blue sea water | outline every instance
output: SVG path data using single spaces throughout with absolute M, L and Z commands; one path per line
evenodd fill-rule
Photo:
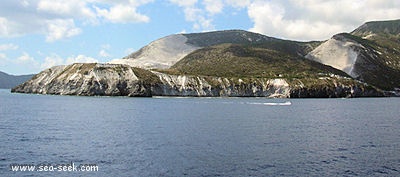
M 238 98 L 148 98 L 59 96 L 20 94 L 12 94 L 7 90 L 0 90 L 0 176 L 400 176 L 400 98 L 319 99 L 290 99 Z M 10 164 L 63 164 L 71 162 L 75 164 L 98 164 L 98 172 L 65 172 L 61 171 L 47 172 L 40 171 L 28 172 L 16 172 L 11 170 Z

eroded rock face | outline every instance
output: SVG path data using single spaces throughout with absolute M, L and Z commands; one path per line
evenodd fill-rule
M 254 79 L 246 80 L 230 78 L 212 77 L 202 77 L 180 76 L 171 75 L 160 73 L 154 73 L 159 77 L 161 82 L 160 87 L 153 91 L 153 95 L 164 96 L 195 96 L 214 97 L 216 96 L 239 97 L 289 97 L 290 90 L 289 85 L 284 79 Z
M 149 96 L 151 95 L 147 88 L 143 85 L 135 74 L 132 68 L 124 65 L 96 64 L 74 64 L 67 66 L 56 66 L 43 71 L 35 76 L 30 80 L 21 85 L 18 86 L 11 91 L 14 92 L 49 94 L 72 95 L 83 95 L 87 96 L 98 95 L 121 96 Z
M 57 66 L 43 71 L 35 76 L 30 80 L 12 89 L 12 92 L 29 93 L 91 96 L 95 95 L 102 96 L 182 96 L 205 97 L 217 97 L 221 96 L 232 97 L 260 97 L 279 98 L 328 97 L 348 97 L 371 96 L 383 96 L 376 89 L 365 84 L 356 82 L 348 82 L 348 78 L 319 78 L 316 82 L 326 82 L 322 87 L 311 84 L 305 85 L 299 79 L 299 82 L 289 82 L 285 79 L 281 78 L 274 79 L 260 78 L 228 78 L 205 76 L 197 76 L 173 75 L 136 68 L 125 65 L 103 64 L 96 64 L 75 64 L 67 66 Z
M 316 48 L 308 54 L 307 53 L 306 58 L 319 62 L 323 64 L 331 66 L 335 68 L 343 71 L 348 74 L 354 78 L 357 78 L 360 74 L 355 70 L 355 66 L 356 62 L 360 59 L 360 52 L 366 49 L 360 44 L 356 42 L 346 38 L 341 35 L 336 35 Z
M 385 95 L 381 92 L 374 89 L 368 88 L 367 86 L 363 85 L 339 85 L 335 87 L 330 87 L 328 86 L 320 88 L 300 88 L 292 89 L 290 93 L 290 98 L 344 98 L 365 97 L 381 97 Z
M 232 79 L 216 77 L 205 77 L 183 76 L 170 75 L 162 73 L 149 71 L 131 67 L 126 65 L 98 64 L 74 64 L 69 66 L 59 66 L 48 69 L 40 73 L 25 83 L 13 89 L 12 92 L 70 95 L 81 95 L 90 96 L 94 95 L 107 96 L 191 96 L 202 97 L 225 96 L 246 96 L 269 97 L 289 97 L 289 85 L 284 79 L 256 79 L 244 81 L 241 79 Z M 142 73 L 139 78 L 138 71 Z

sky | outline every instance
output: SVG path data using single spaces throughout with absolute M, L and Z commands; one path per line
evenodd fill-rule
M 2 0 L 0 7 L 0 71 L 16 75 L 37 73 L 52 66 L 69 64 L 77 62 L 106 62 L 126 56 L 155 40 L 168 35 L 182 33 L 204 32 L 217 30 L 240 29 L 260 33 L 268 36 L 291 40 L 305 41 L 329 39 L 332 35 L 343 32 L 350 32 L 367 21 L 400 19 L 400 0 L 394 0 Z

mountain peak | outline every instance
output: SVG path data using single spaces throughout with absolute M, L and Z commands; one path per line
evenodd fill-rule
M 384 34 L 395 35 L 400 35 L 400 19 L 396 20 L 384 21 L 374 21 L 368 22 L 362 25 L 358 28 L 354 30 L 351 34 L 361 37 L 367 37 L 368 35 L 379 34 Z
M 270 40 L 274 38 L 270 37 L 257 33 L 247 31 L 243 30 L 239 30 L 235 29 L 237 30 L 228 30 L 216 31 L 200 33 L 196 33 L 182 34 L 188 38 L 187 44 L 188 43 L 197 46 L 202 47 L 206 47 L 225 43 L 244 44 L 249 44 L 262 43 Z
M 127 64 L 131 66 L 149 69 L 165 69 L 169 68 L 188 54 L 198 49 L 210 46 L 227 43 L 248 45 L 253 44 L 260 44 L 277 39 L 260 34 L 241 30 L 224 30 L 222 31 L 216 31 L 200 33 L 176 34 L 164 37 L 154 41 L 140 49 L 140 50 L 121 59 L 114 60 L 108 63 L 117 64 Z

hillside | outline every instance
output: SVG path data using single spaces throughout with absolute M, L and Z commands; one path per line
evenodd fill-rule
M 383 60 L 383 64 L 388 67 L 393 69 L 400 70 L 400 20 L 395 20 L 391 21 L 375 22 L 370 22 L 366 23 L 349 34 L 362 38 L 364 42 L 367 42 L 368 46 L 372 47 L 378 53 L 380 58 Z
M 184 35 L 178 34 L 176 35 L 172 35 L 156 40 L 145 46 L 136 52 L 131 54 L 128 56 L 121 59 L 117 59 L 109 62 L 111 64 L 125 64 L 130 66 L 143 68 L 147 69 L 160 68 L 168 68 L 174 64 L 189 53 L 194 51 L 200 47 L 186 43 L 188 39 Z
M 277 50 L 284 50 L 304 56 L 316 46 L 319 42 L 304 43 L 300 42 L 288 41 L 274 38 L 259 34 L 241 30 L 226 30 L 224 31 L 218 31 L 201 33 L 179 34 L 171 35 L 154 41 L 135 52 L 121 59 L 114 60 L 109 62 L 111 64 L 126 64 L 135 67 L 147 69 L 167 69 L 183 58 L 187 55 L 196 50 L 211 46 L 227 43 L 245 45 L 257 45 L 264 47 L 273 48 Z
M 400 33 L 400 18 L 399 20 L 381 21 L 376 21 L 368 22 L 362 25 L 353 31 L 352 30 L 351 34 L 365 38 L 368 38 L 369 36 L 378 35 L 391 35 L 399 37 Z
M 201 33 L 197 33 L 181 34 L 188 38 L 187 43 L 189 44 L 200 47 L 205 47 L 222 44 L 226 43 L 237 44 L 247 45 L 258 44 L 262 44 L 268 42 L 277 41 L 281 39 L 279 39 L 274 38 L 270 37 L 260 34 L 242 30 L 226 30 L 222 31 L 217 31 Z
M 344 76 L 348 76 L 348 75 L 336 69 L 313 61 L 307 60 L 300 56 L 281 51 L 264 48 L 254 47 L 250 45 L 223 44 L 218 46 L 207 47 L 196 51 L 188 55 L 171 67 L 172 70 L 176 70 L 181 74 L 210 76 L 227 77 L 243 77 L 266 78 L 274 78 L 278 77 L 283 78 L 316 78 L 322 75 L 328 75 L 332 74 Z
M 22 75 L 18 76 L 10 75 L 6 73 L 0 71 L 0 88 L 5 89 L 10 89 L 18 85 L 23 83 L 33 77 L 35 75 Z
M 385 90 L 395 90 L 400 88 L 400 20 L 393 21 L 373 22 L 366 23 L 352 32 L 353 33 L 344 33 L 336 35 L 316 48 L 305 57 L 339 69 L 345 72 L 354 78 L 371 84 Z

